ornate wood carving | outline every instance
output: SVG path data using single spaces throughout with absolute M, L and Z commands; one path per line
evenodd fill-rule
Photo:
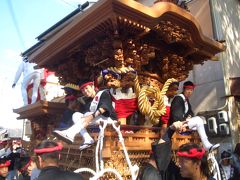
M 182 27 L 177 24 L 174 23 L 170 21 L 160 21 L 158 25 L 156 27 L 157 31 L 160 33 L 163 38 L 168 44 L 171 43 L 182 41 L 189 42 L 187 43 L 192 43 L 191 35 L 189 31 Z

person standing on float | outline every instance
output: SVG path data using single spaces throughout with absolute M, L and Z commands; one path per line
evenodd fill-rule
M 99 123 L 100 120 L 106 120 L 110 119 L 113 120 L 117 120 L 117 116 L 115 111 L 112 105 L 112 102 L 110 94 L 108 90 L 101 90 L 97 92 L 96 90 L 93 82 L 88 80 L 84 80 L 80 85 L 80 90 L 83 94 L 84 96 L 93 98 L 89 108 L 89 112 L 83 114 L 79 112 L 74 113 L 72 117 L 74 124 L 74 125 L 69 128 L 65 130 L 59 131 L 61 130 L 56 130 L 52 133 L 55 135 L 59 138 L 69 143 L 73 143 L 75 135 L 78 133 L 82 136 L 84 141 L 83 142 L 78 149 L 82 150 L 87 148 L 94 144 L 94 141 L 87 131 L 86 128 L 89 124 L 92 124 Z
M 34 65 L 35 67 L 37 64 L 29 62 L 27 57 L 24 57 L 23 60 L 19 66 L 15 76 L 14 83 L 13 81 L 12 87 L 13 89 L 16 85 L 16 84 L 23 73 L 23 79 L 21 89 L 24 106 L 28 104 L 28 98 L 27 89 L 28 85 L 32 82 L 33 84 L 31 102 L 31 104 L 35 103 L 37 99 L 38 93 L 38 89 L 40 84 L 41 78 L 41 74 L 42 70 L 40 69 L 34 69 Z

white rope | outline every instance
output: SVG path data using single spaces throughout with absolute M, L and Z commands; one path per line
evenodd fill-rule
M 104 136 L 104 130 L 103 132 L 102 127 L 99 123 L 100 132 L 99 133 L 98 141 L 96 146 L 95 155 L 96 170 L 96 172 L 99 172 L 100 170 L 99 159 L 98 154 L 101 148 L 100 147 L 102 143 L 101 144 L 102 140 L 101 142 L 102 136 Z
M 96 171 L 96 172 L 91 169 L 87 168 L 81 168 L 74 171 L 75 172 L 77 173 L 82 172 L 89 172 L 93 174 L 94 176 L 89 180 L 95 180 L 101 177 L 104 173 L 109 172 L 110 172 L 116 175 L 118 179 L 122 180 L 122 178 L 120 174 L 116 169 L 108 168 L 104 169 L 104 162 L 102 156 L 102 152 L 104 136 L 104 132 L 108 124 L 111 124 L 116 131 L 118 135 L 119 141 L 121 144 L 122 145 L 124 154 L 130 170 L 132 178 L 132 180 L 136 180 L 139 167 L 136 165 L 132 166 L 126 147 L 124 143 L 124 139 L 120 130 L 120 124 L 117 128 L 116 123 L 118 122 L 113 120 L 109 118 L 106 120 L 100 120 L 100 122 L 99 126 L 100 130 L 98 140 L 96 147 L 95 155 Z M 104 124 L 102 125 L 101 126 L 101 121 Z
M 208 161 L 209 161 L 213 164 L 211 164 L 212 166 L 210 171 L 213 173 L 216 173 L 217 177 L 214 178 L 218 178 L 215 180 L 221 180 L 221 177 L 219 168 L 218 163 L 215 157 L 214 152 L 210 152 L 208 155 L 208 159 L 207 157 Z
M 133 166 L 132 165 L 129 157 L 128 154 L 126 147 L 124 143 L 124 139 L 120 130 L 120 124 L 117 128 L 114 122 L 112 122 L 112 125 L 113 127 L 116 131 L 118 133 L 119 141 L 121 144 L 123 148 L 124 154 L 128 164 L 131 174 L 133 180 L 135 180 L 137 177 L 137 173 L 139 169 L 137 165 Z
M 103 146 L 104 134 L 105 129 L 107 126 L 108 123 L 105 119 L 103 122 L 103 126 L 101 126 L 101 123 L 99 126 L 101 134 L 100 132 L 101 136 L 100 137 L 101 142 L 100 140 L 100 148 L 99 152 L 100 158 L 100 169 L 103 170 L 104 168 L 104 164 L 102 156 L 102 150 Z
M 94 175 L 92 176 L 96 176 L 96 172 L 93 170 L 89 168 L 80 168 L 74 171 L 74 173 L 88 172 L 92 174 Z

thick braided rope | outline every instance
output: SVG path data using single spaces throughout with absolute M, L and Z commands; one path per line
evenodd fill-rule
M 121 74 L 122 73 L 126 73 L 132 71 L 136 71 L 131 67 L 123 67 L 119 68 L 115 67 L 110 67 L 106 69 L 116 73 Z
M 138 99 L 138 106 L 141 113 L 148 116 L 152 124 L 157 124 L 159 121 L 160 116 L 161 116 L 166 113 L 166 107 L 164 103 L 164 99 L 163 97 L 168 89 L 168 88 L 171 83 L 177 81 L 174 79 L 173 78 L 166 81 L 161 91 L 160 90 L 159 88 L 153 87 L 145 87 L 141 88 L 139 82 L 138 77 L 136 77 L 135 80 L 134 85 L 135 83 L 135 92 L 137 93 Z M 152 95 L 154 98 L 154 103 L 152 104 L 149 102 L 148 95 Z
M 170 84 L 174 82 L 177 82 L 177 80 L 173 78 L 169 79 L 165 82 L 163 87 L 161 91 L 161 94 L 162 96 L 165 95 L 168 89 Z

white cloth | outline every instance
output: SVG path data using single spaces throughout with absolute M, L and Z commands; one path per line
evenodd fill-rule
M 82 136 L 84 140 L 84 142 L 89 142 L 93 141 L 93 140 L 87 131 L 86 128 L 83 127 L 83 118 L 92 114 L 96 111 L 99 103 L 100 98 L 102 94 L 105 90 L 103 90 L 98 92 L 92 101 L 90 107 L 90 112 L 88 112 L 84 114 L 80 113 L 81 112 L 76 112 L 72 115 L 72 119 L 74 123 L 71 127 L 66 130 L 65 131 L 69 137 L 71 137 L 73 140 L 77 133 L 80 133 Z M 96 117 L 89 123 L 89 125 L 96 124 L 100 124 L 98 123 L 102 120 L 107 120 L 112 118 L 108 117 L 107 117 L 100 115 Z
M 31 63 L 22 61 L 17 70 L 14 81 L 14 84 L 16 84 L 23 73 L 23 78 L 21 90 L 22 92 L 22 96 L 24 104 L 25 105 L 29 104 L 28 103 L 27 86 L 31 83 L 33 83 L 32 96 L 32 100 L 31 102 L 32 104 L 36 102 L 38 94 L 38 90 L 40 83 L 40 82 L 43 77 L 43 69 L 34 69 L 35 63 Z
M 6 148 L 2 148 L 0 151 L 0 157 L 7 156 L 10 154 L 12 153 L 10 152 L 12 152 L 10 148 L 4 149 Z
M 189 118 L 187 119 L 189 128 L 192 130 L 197 130 L 203 145 L 206 150 L 210 150 L 209 149 L 212 145 L 209 141 L 204 128 L 203 119 L 202 119 L 198 116 L 194 116 L 196 117 Z
M 97 109 L 99 102 L 100 98 L 102 94 L 105 90 L 104 90 L 97 92 L 97 93 L 92 101 L 90 106 L 90 110 L 91 112 L 95 112 Z
M 231 175 L 231 165 L 226 166 L 222 165 L 222 168 L 224 172 L 226 179 L 230 179 Z

